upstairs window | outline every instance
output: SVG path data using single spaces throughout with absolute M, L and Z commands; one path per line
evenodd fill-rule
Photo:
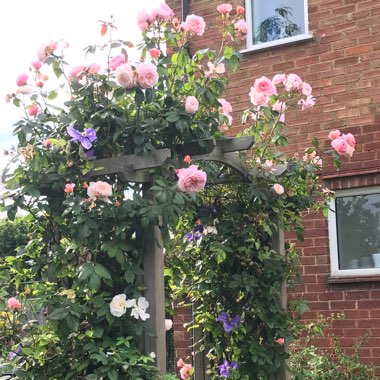
M 307 0 L 246 0 L 246 14 L 247 22 L 250 26 L 247 38 L 247 51 L 252 50 L 258 50 L 287 43 L 289 43 L 312 38 L 309 34 L 308 25 Z
M 353 276 L 380 275 L 380 188 L 376 187 L 370 187 L 359 189 L 343 190 L 336 193 L 336 197 L 331 203 L 329 218 L 329 232 L 331 267 L 331 276 Z

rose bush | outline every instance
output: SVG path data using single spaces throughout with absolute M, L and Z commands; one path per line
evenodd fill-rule
M 274 250 L 271 238 L 278 228 L 302 230 L 300 212 L 306 208 L 325 206 L 324 199 L 316 203 L 316 196 L 323 195 L 317 180 L 319 167 L 317 140 L 311 148 L 305 147 L 307 159 L 287 158 L 280 150 L 289 141 L 284 133 L 285 110 L 299 106 L 303 111 L 314 106 L 311 86 L 295 74 L 280 74 L 272 79 L 261 77 L 254 82 L 249 95 L 253 106 L 243 114 L 244 134 L 253 136 L 255 142 L 248 163 L 250 171 L 244 178 L 224 165 L 212 162 L 193 162 L 186 149 L 193 143 L 204 149 L 207 139 L 223 139 L 232 122 L 232 106 L 223 94 L 228 84 L 227 73 L 239 69 L 239 54 L 236 48 L 247 31 L 243 9 L 224 4 L 218 8 L 221 45 L 218 49 L 207 48 L 188 55 L 188 44 L 194 36 L 203 36 L 207 26 L 201 17 L 191 14 L 182 22 L 175 18 L 172 10 L 165 3 L 150 12 L 141 11 L 136 18 L 143 37 L 140 62 L 129 60 L 130 41 L 112 40 L 113 21 L 100 23 L 100 34 L 106 41 L 87 47 L 87 53 L 103 52 L 106 61 L 67 67 L 64 41 L 50 41 L 37 50 L 38 61 L 32 61 L 28 74 L 21 74 L 16 80 L 17 89 L 6 97 L 25 113 L 14 125 L 19 144 L 16 168 L 5 184 L 14 203 L 3 207 L 11 220 L 19 209 L 26 211 L 33 227 L 28 243 L 13 257 L 7 257 L 0 265 L 10 273 L 12 286 L 4 290 L 4 298 L 22 299 L 20 306 L 15 300 L 2 304 L 4 334 L 0 351 L 3 363 L 1 371 L 21 378 L 110 379 L 155 379 L 159 374 L 154 362 L 156 353 L 141 353 L 143 334 L 149 334 L 150 305 L 144 296 L 142 257 L 146 241 L 152 238 L 145 229 L 159 225 L 166 245 L 168 282 L 177 295 L 195 302 L 194 326 L 200 324 L 209 344 L 202 346 L 210 361 L 208 372 L 213 378 L 226 377 L 246 379 L 253 374 L 263 376 L 276 370 L 287 356 L 277 339 L 291 337 L 293 319 L 276 302 L 282 282 L 293 278 L 296 259 L 294 247 L 287 245 L 285 257 Z M 96 160 L 130 155 L 143 156 L 164 148 L 170 149 L 170 157 L 162 166 L 143 172 L 155 181 L 149 188 L 117 174 L 100 174 Z M 339 163 L 341 154 L 349 156 L 355 141 L 346 134 L 344 140 L 351 149 L 333 146 L 334 160 Z M 194 370 L 189 362 L 180 368 L 182 378 L 191 378 Z M 278 165 L 287 165 L 286 174 L 278 178 L 275 170 Z M 26 305 L 41 317 L 32 323 Z M 126 172 L 134 172 L 127 164 Z

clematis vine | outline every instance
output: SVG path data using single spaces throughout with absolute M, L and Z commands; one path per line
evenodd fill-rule
M 217 321 L 223 322 L 223 327 L 225 332 L 229 333 L 235 329 L 240 325 L 241 319 L 239 315 L 236 316 L 232 318 L 229 313 L 222 311 L 217 319 Z
M 219 372 L 220 370 L 220 376 L 226 378 L 227 378 L 231 375 L 231 371 L 237 369 L 238 365 L 238 363 L 236 362 L 230 362 L 227 360 L 225 360 L 223 364 L 218 366 Z
M 97 136 L 96 135 L 96 131 L 92 128 L 84 128 L 83 132 L 77 131 L 74 127 L 70 126 L 67 129 L 68 134 L 73 138 L 69 141 L 77 141 L 86 149 L 90 149 L 92 146 L 92 142 L 96 140 Z

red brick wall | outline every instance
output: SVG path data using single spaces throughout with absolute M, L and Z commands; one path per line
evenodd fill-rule
M 353 158 L 344 162 L 341 171 L 337 173 L 329 161 L 324 162 L 323 177 L 326 186 L 335 189 L 375 185 L 380 183 L 380 86 L 380 0 L 309 0 L 309 28 L 314 40 L 276 47 L 263 51 L 244 54 L 240 71 L 229 76 L 230 85 L 225 97 L 234 107 L 234 123 L 231 134 L 235 134 L 243 127 L 239 122 L 242 110 L 249 106 L 248 94 L 255 78 L 265 75 L 271 78 L 274 74 L 294 72 L 310 83 L 317 101 L 316 106 L 310 111 L 289 113 L 286 120 L 292 139 L 292 151 L 302 153 L 313 136 L 319 137 L 326 149 L 329 145 L 327 135 L 330 130 L 339 129 L 345 133 L 351 132 L 356 136 L 357 148 Z M 380 378 L 380 276 L 368 282 L 329 283 L 329 248 L 327 222 L 321 215 L 305 215 L 305 241 L 297 246 L 301 258 L 303 285 L 298 286 L 290 297 L 302 297 L 309 302 L 310 310 L 305 317 L 314 320 L 319 313 L 326 314 L 344 312 L 346 319 L 335 323 L 334 333 L 341 337 L 347 352 L 352 352 L 355 338 L 370 332 L 371 336 L 362 349 L 363 360 L 378 365 L 377 374 Z M 191 49 L 215 45 L 215 27 L 216 7 L 224 1 L 204 0 L 190 0 L 190 12 L 204 17 L 208 27 L 206 35 L 196 40 Z M 171 0 L 167 2 L 181 15 L 181 1 Z

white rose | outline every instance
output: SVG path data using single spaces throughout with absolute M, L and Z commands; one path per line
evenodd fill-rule
M 127 303 L 125 294 L 121 294 L 114 296 L 110 304 L 110 310 L 111 314 L 117 317 L 120 317 L 126 313 Z

